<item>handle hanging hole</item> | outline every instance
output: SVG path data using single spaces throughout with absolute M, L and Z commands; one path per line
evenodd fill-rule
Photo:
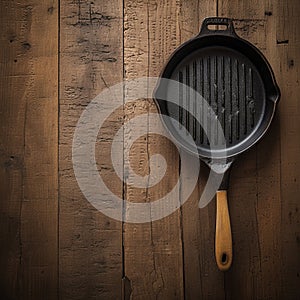
M 228 25 L 224 24 L 217 25 L 213 24 L 208 24 L 207 27 L 209 30 L 220 30 L 220 31 L 224 30 L 224 31 L 228 29 Z
M 221 257 L 221 260 L 222 264 L 226 264 L 227 262 L 227 254 L 225 253 L 223 253 Z

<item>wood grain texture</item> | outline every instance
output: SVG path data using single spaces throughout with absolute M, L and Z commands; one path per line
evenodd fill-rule
M 295 196 L 286 197 L 283 191 L 286 179 L 283 174 L 289 178 L 290 171 L 286 171 L 287 165 L 282 165 L 282 161 L 286 156 L 282 154 L 289 149 L 288 142 L 297 145 L 296 139 L 291 141 L 286 134 L 282 134 L 282 128 L 293 133 L 296 125 L 289 122 L 288 114 L 284 115 L 282 111 L 296 104 L 297 100 L 296 92 L 292 97 L 287 95 L 290 88 L 286 78 L 294 77 L 289 71 L 288 66 L 284 72 L 283 64 L 288 65 L 287 53 L 289 42 L 285 44 L 289 34 L 293 37 L 299 36 L 298 29 L 294 28 L 296 22 L 292 21 L 293 15 L 299 15 L 299 5 L 291 2 L 283 4 L 279 1 L 260 1 L 256 3 L 245 1 L 219 1 L 219 14 L 229 17 L 234 18 L 238 34 L 255 44 L 264 53 L 271 64 L 282 93 L 281 101 L 277 114 L 269 132 L 253 151 L 245 154 L 238 163 L 239 167 L 233 169 L 231 189 L 232 193 L 231 209 L 234 245 L 234 250 L 237 255 L 234 260 L 233 268 L 225 276 L 227 298 L 233 299 L 254 297 L 260 299 L 295 299 L 299 297 L 299 292 L 295 287 L 297 279 L 297 269 L 299 272 L 299 255 L 297 255 L 295 238 L 299 229 L 296 224 L 297 214 L 295 210 Z M 287 229 L 284 220 L 287 216 L 294 209 L 296 223 L 292 222 L 288 231 L 293 233 L 288 236 L 284 233 Z M 291 255 L 289 268 L 283 260 L 292 245 L 295 255 Z M 283 274 L 285 267 L 289 270 L 294 269 L 293 276 L 290 274 L 288 282 Z M 244 162 L 251 165 L 252 173 L 245 173 Z M 297 184 L 291 184 L 292 181 L 290 177 L 289 190 L 298 190 Z M 287 24 L 293 24 L 293 30 L 288 31 L 283 30 Z M 297 37 L 289 46 L 293 49 L 297 48 Z M 241 202 L 238 198 L 245 199 L 241 194 L 247 195 L 247 201 Z M 289 160 L 298 161 L 296 157 L 289 154 Z M 294 81 L 292 84 L 294 92 L 298 82 Z M 241 181 L 247 181 L 247 185 L 241 186 Z M 289 201 L 288 209 L 284 204 Z M 248 174 L 246 179 L 244 174 Z
M 57 202 L 57 164 L 58 66 L 58 26 L 57 1 L 37 1 L 31 0 L 18 2 L 2 1 L 0 9 L 1 34 L 0 65 L 0 89 L 1 93 L 0 112 L 0 157 L 1 161 L 0 168 L 0 237 L 1 251 L 0 258 L 1 272 L 0 279 L 1 299 L 55 299 L 57 295 L 57 221 L 58 217 Z
M 177 211 L 164 219 L 143 224 L 124 224 L 124 274 L 130 280 L 131 288 L 130 299 L 183 299 L 182 251 L 180 225 L 180 213 Z M 124 74 L 126 80 L 146 76 L 158 76 L 167 58 L 180 42 L 178 34 L 179 20 L 179 4 L 175 1 L 161 2 L 149 1 L 137 1 L 125 0 L 124 5 Z M 152 133 L 160 124 L 150 124 L 148 114 L 157 111 L 152 99 L 139 99 L 141 100 L 128 106 L 125 110 L 125 121 L 140 114 L 145 114 L 144 123 L 140 126 L 145 126 L 148 133 L 144 139 L 137 140 L 131 148 L 130 163 L 134 171 L 144 176 L 152 171 L 149 165 L 149 159 L 153 154 L 160 153 L 167 160 L 168 169 L 164 179 L 156 186 L 139 189 L 132 186 L 132 175 L 129 171 L 125 161 L 126 187 L 126 200 L 140 203 L 158 200 L 173 189 L 178 179 L 178 167 L 179 163 L 177 150 L 171 142 Z M 128 148 L 131 140 L 131 133 L 125 130 L 124 135 L 124 149 Z M 125 97 L 132 95 L 135 91 L 126 89 Z M 130 216 L 131 211 L 126 209 L 126 216 Z M 151 215 L 151 209 L 142 213 Z M 177 189 L 176 196 L 179 204 L 179 194 Z M 157 168 L 162 167 L 156 164 Z
M 59 160 L 60 210 L 59 235 L 59 286 L 61 299 L 120 299 L 122 288 L 122 232 L 121 223 L 107 217 L 93 207 L 82 194 L 78 186 L 74 173 L 72 163 L 72 139 L 77 122 L 83 110 L 92 99 L 107 87 L 122 81 L 123 75 L 123 67 L 122 53 L 123 45 L 122 38 L 123 34 L 122 1 L 60 1 L 60 87 Z M 115 115 L 114 122 L 108 121 L 101 132 L 101 136 L 97 141 L 97 148 L 96 155 L 100 174 L 104 177 L 114 176 L 113 168 L 109 160 L 111 143 L 115 131 L 122 123 L 122 116 Z M 111 178 L 113 182 L 112 192 L 118 195 L 122 194 L 122 183 L 115 181 Z
M 264 257 L 268 255 L 274 256 L 268 251 L 264 251 L 264 246 L 268 245 L 263 242 L 264 237 L 272 239 L 274 235 L 261 232 L 267 228 L 261 226 L 259 215 L 266 212 L 260 209 L 259 205 L 266 202 L 268 198 L 260 197 L 260 189 L 259 187 L 261 178 L 265 178 L 264 188 L 269 197 L 273 197 L 273 202 L 274 206 L 269 206 L 270 209 L 274 209 L 274 214 L 278 211 L 275 207 L 280 199 L 279 193 L 274 188 L 269 186 L 270 177 L 267 177 L 267 172 L 272 173 L 273 178 L 279 178 L 278 168 L 272 168 L 271 164 L 273 159 L 279 161 L 279 143 L 276 144 L 276 138 L 278 130 L 273 130 L 276 125 L 276 119 L 271 129 L 260 143 L 248 152 L 243 154 L 233 167 L 228 196 L 231 218 L 234 257 L 232 268 L 225 275 L 225 285 L 226 295 L 229 299 L 256 297 L 261 297 L 265 293 L 272 298 L 276 292 L 276 286 L 272 290 L 265 285 L 269 279 L 270 274 L 263 274 L 262 264 L 268 262 Z M 269 17 L 265 15 L 265 3 L 261 1 L 254 3 L 244 1 L 234 3 L 227 1 L 221 1 L 219 4 L 219 15 L 235 19 L 235 26 L 237 34 L 256 45 L 262 51 L 267 55 L 267 49 L 271 49 L 269 41 L 272 39 L 272 34 L 267 31 L 266 24 Z M 261 168 L 259 162 L 264 153 L 269 153 L 269 157 L 272 157 L 268 164 L 264 161 L 265 174 L 258 178 Z M 276 265 L 273 265 L 274 276 L 278 276 Z M 276 216 L 275 218 L 270 219 L 276 221 Z
M 300 111 L 299 98 L 300 86 L 299 82 L 300 66 L 300 6 L 298 1 L 290 1 L 288 2 L 279 0 L 277 7 L 276 30 L 276 39 L 278 58 L 276 69 L 278 80 L 281 85 L 282 101 L 279 107 L 280 123 L 280 195 L 281 199 L 280 204 L 280 233 L 277 238 L 281 244 L 280 262 L 274 258 L 273 264 L 277 263 L 281 275 L 281 293 L 287 299 L 293 299 L 300 298 L 300 224 L 299 201 L 300 185 L 299 181 L 300 175 L 300 140 L 299 136 L 300 124 Z M 283 40 L 288 40 L 288 44 L 279 44 Z M 277 225 L 275 231 L 279 230 Z
M 222 272 L 219 272 L 215 261 L 214 249 L 215 239 L 215 223 L 216 213 L 214 201 L 200 210 L 198 205 L 201 195 L 205 186 L 208 175 L 208 169 L 205 165 L 201 163 L 198 183 L 190 197 L 182 207 L 181 211 L 182 215 L 182 237 L 184 248 L 183 254 L 184 260 L 184 275 L 185 299 L 222 299 L 224 296 L 224 278 Z M 200 0 L 198 1 L 184 1 L 181 6 L 180 12 L 181 18 L 180 37 L 181 44 L 199 33 L 202 22 L 205 17 L 215 16 L 217 9 L 217 1 L 210 1 Z M 186 187 L 183 183 L 181 186 L 181 193 L 184 193 Z M 185 166 L 180 167 L 185 169 Z M 181 202 L 183 201 L 181 195 Z
M 37 0 L 15 1 L 3 0 L 0 9 L 1 23 L 0 76 L 0 262 L 1 270 L 0 279 L 1 299 L 257 299 L 300 299 L 300 219 L 299 215 L 300 173 L 300 107 L 299 103 L 300 45 L 300 6 L 298 0 L 252 0 L 133 1 Z M 180 44 L 197 34 L 203 18 L 216 15 L 233 18 L 237 33 L 257 46 L 270 62 L 281 90 L 282 97 L 270 131 L 258 145 L 243 155 L 233 165 L 228 193 L 228 201 L 231 220 L 234 257 L 230 270 L 224 273 L 219 271 L 215 262 L 214 243 L 216 210 L 214 200 L 204 209 L 198 209 L 198 202 L 206 182 L 208 169 L 202 164 L 198 183 L 189 199 L 175 212 L 164 219 L 143 224 L 130 224 L 113 220 L 95 209 L 85 198 L 77 184 L 72 165 L 72 140 L 76 124 L 82 112 L 91 100 L 107 87 L 122 81 L 144 76 L 158 76 L 169 56 Z M 184 166 L 180 165 L 179 152 L 171 141 L 150 132 L 161 127 L 160 123 L 150 124 L 150 114 L 157 111 L 152 99 L 144 99 L 122 106 L 123 102 L 137 91 L 125 87 L 119 107 L 105 122 L 99 132 L 95 149 L 99 173 L 112 193 L 131 202 L 152 203 L 173 189 Z M 118 165 L 123 169 L 124 182 L 116 175 L 111 159 L 112 140 L 122 124 L 142 114 L 147 134 L 134 142 L 131 148 L 132 132 L 125 130 L 118 143 L 126 150 L 130 150 L 130 162 L 123 160 L 123 152 L 119 153 Z M 165 157 L 167 167 L 165 176 L 156 186 L 135 189 L 129 166 L 139 175 L 145 176 L 156 168 L 163 168 L 163 164 L 150 165 L 149 158 L 158 153 Z M 176 191 L 176 201 L 182 204 L 186 185 L 182 183 Z M 133 213 L 125 206 L 124 221 Z

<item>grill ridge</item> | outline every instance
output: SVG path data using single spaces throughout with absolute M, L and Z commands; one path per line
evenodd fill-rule
M 190 133 L 190 125 L 189 118 L 190 114 L 187 112 L 190 111 L 190 70 L 189 65 L 186 65 L 186 77 L 185 79 L 187 88 L 186 89 L 186 105 L 187 111 L 185 112 L 186 122 L 186 133 L 187 135 L 189 131 Z
M 193 61 L 193 87 L 194 91 L 197 91 L 197 61 Z M 193 133 L 192 135 L 194 139 L 195 141 L 197 137 L 197 131 L 196 120 L 197 119 L 193 118 Z M 196 92 L 194 92 L 193 107 L 193 112 L 194 116 L 196 115 L 197 111 L 196 94 Z
M 202 58 L 200 61 L 200 73 L 201 75 L 199 79 L 201 82 L 201 90 L 200 92 L 203 97 L 204 95 L 204 63 Z M 200 143 L 202 144 L 204 140 L 204 130 L 202 126 L 200 126 Z M 205 103 L 201 102 L 202 103 L 201 112 L 201 117 L 202 125 L 204 122 L 204 104 Z
M 232 61 L 230 57 L 229 58 L 229 88 L 230 106 L 229 123 L 229 142 L 231 145 L 232 141 L 233 128 L 232 115 L 232 108 L 233 110 L 232 103 Z
M 215 109 L 215 114 L 218 119 L 218 102 L 219 104 L 218 97 L 218 59 L 216 55 L 214 58 L 214 86 L 213 84 L 214 89 L 214 93 Z M 216 119 L 211 121 L 213 123 L 215 128 L 214 129 L 215 135 L 214 137 L 216 146 L 218 143 L 218 128 L 217 124 Z
M 222 108 L 221 112 L 222 118 L 222 122 L 223 128 L 224 138 L 222 142 L 224 144 L 225 144 L 226 134 L 226 128 L 225 124 L 226 120 L 226 116 L 225 99 L 225 69 L 224 62 L 225 64 L 224 57 L 225 56 L 222 56 L 221 63 L 221 70 L 222 88 Z
M 179 108 L 176 114 L 179 121 L 179 129 L 191 134 L 197 145 L 209 147 L 210 143 L 233 145 L 237 143 L 247 136 L 253 129 L 258 119 L 256 108 L 257 104 L 254 93 L 254 85 L 260 84 L 251 66 L 246 62 L 237 58 L 229 56 L 216 54 L 212 55 L 208 54 L 203 57 L 193 59 L 186 63 L 177 70 L 177 80 L 181 83 L 187 85 L 187 89 L 181 84 L 179 88 Z M 209 111 L 205 111 L 205 107 L 203 101 L 201 105 L 197 103 L 197 92 L 207 101 Z M 221 138 L 221 134 L 217 125 L 216 119 L 219 121 L 224 133 L 224 138 Z M 200 125 L 195 117 L 197 114 L 202 125 Z M 187 112 L 191 109 L 193 116 Z M 186 109 L 181 108 L 186 103 Z M 191 87 L 194 91 L 189 91 Z M 259 107 L 260 110 L 264 108 Z
M 179 129 L 183 128 L 182 127 L 183 115 L 183 107 L 182 109 L 183 101 L 183 87 L 181 83 L 179 86 Z M 178 73 L 179 78 L 179 82 L 182 83 L 183 83 L 183 76 L 182 71 L 179 71 L 179 75 Z
M 207 61 L 207 69 L 208 87 L 208 97 L 204 99 L 208 99 L 209 109 L 208 107 L 207 118 L 207 124 L 208 128 L 207 129 L 207 133 L 210 138 L 211 134 L 211 123 L 210 119 L 211 103 L 212 102 L 211 95 L 211 60 L 210 56 L 208 56 Z M 210 144 L 209 139 L 207 136 L 207 145 L 209 145 Z
M 235 99 L 236 105 L 234 113 L 234 117 L 236 118 L 236 139 L 239 140 L 240 136 L 240 96 L 240 80 L 239 63 L 237 59 L 235 60 L 236 72 L 236 84 Z
M 253 97 L 253 81 L 252 68 L 249 68 L 249 85 L 250 89 L 249 96 L 249 108 L 251 115 L 251 128 L 255 127 L 254 126 L 254 117 L 255 111 Z
M 246 87 L 247 81 L 247 77 L 245 69 L 245 64 L 242 64 L 242 70 L 243 88 L 243 93 L 242 100 L 243 98 L 244 120 L 245 120 L 244 125 L 244 135 L 248 134 L 247 133 L 247 91 Z

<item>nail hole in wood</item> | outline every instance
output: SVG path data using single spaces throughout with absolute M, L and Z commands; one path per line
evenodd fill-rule
M 48 11 L 49 14 L 52 14 L 54 10 L 54 7 L 52 6 L 50 7 L 49 7 L 47 11 Z
M 22 45 L 25 50 L 29 50 L 31 47 L 30 43 L 26 42 L 22 44 Z

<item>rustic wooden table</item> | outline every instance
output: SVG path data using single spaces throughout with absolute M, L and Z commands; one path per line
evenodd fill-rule
M 101 0 L 86 1 L 80 0 L 32 0 L 18 1 L 2 0 L 0 8 L 1 38 L 0 101 L 0 217 L 1 265 L 0 282 L 2 299 L 141 299 L 300 299 L 300 226 L 299 222 L 300 168 L 300 8 L 299 1 L 269 0 L 260 1 L 236 0 L 163 1 Z M 224 274 L 217 269 L 214 256 L 215 202 L 200 210 L 197 205 L 208 172 L 202 167 L 198 186 L 188 201 L 177 211 L 162 220 L 143 224 L 129 224 L 113 220 L 99 212 L 85 199 L 76 182 L 72 164 L 72 142 L 75 126 L 86 105 L 104 89 L 124 80 L 145 76 L 158 76 L 168 57 L 180 44 L 198 33 L 203 18 L 216 15 L 233 18 L 238 34 L 256 45 L 266 55 L 274 70 L 282 95 L 277 114 L 269 132 L 261 142 L 239 160 L 232 172 L 229 194 L 233 237 L 234 259 L 231 269 Z M 131 167 L 142 176 L 148 173 L 148 159 L 152 154 L 161 153 L 169 164 L 166 175 L 156 188 L 138 189 L 131 186 L 132 174 L 127 174 L 125 184 L 116 177 L 110 161 L 110 149 L 113 136 L 122 123 L 138 115 L 157 111 L 152 100 L 130 103 L 115 113 L 101 130 L 96 149 L 100 173 L 114 193 L 130 201 L 151 202 L 172 189 L 177 181 L 179 172 L 179 158 L 177 150 L 168 140 L 149 134 L 135 143 L 131 150 Z M 131 138 L 131 132 L 125 131 L 123 143 L 125 150 Z M 177 192 L 178 202 L 182 200 L 183 186 Z

